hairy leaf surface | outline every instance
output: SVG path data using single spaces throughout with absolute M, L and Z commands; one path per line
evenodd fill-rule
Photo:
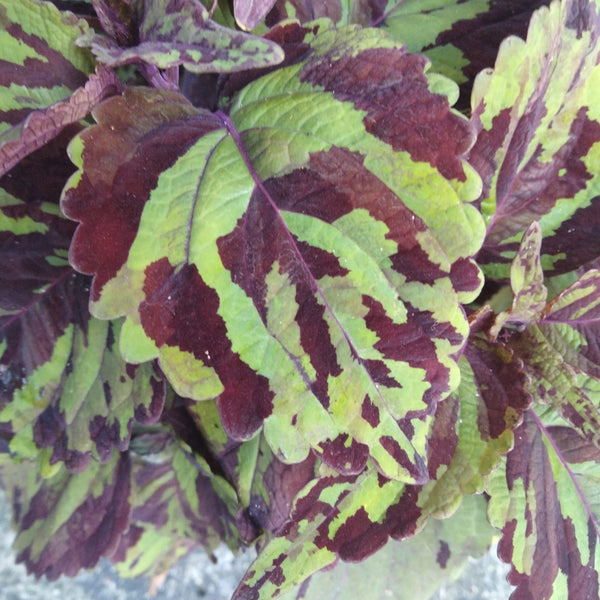
M 451 355 L 462 347 L 468 327 L 458 297 L 474 297 L 482 282 L 470 257 L 478 248 L 483 232 L 479 215 L 466 201 L 478 192 L 477 179 L 460 158 L 472 139 L 466 120 L 450 111 L 445 97 L 430 93 L 421 58 L 410 55 L 376 31 L 339 30 L 322 23 L 323 33 L 312 38 L 313 54 L 306 62 L 284 68 L 253 82 L 236 97 L 229 114 L 198 111 L 174 94 L 133 88 L 94 111 L 98 124 L 84 132 L 70 150 L 80 170 L 67 187 L 62 205 L 67 215 L 81 222 L 70 251 L 71 262 L 83 272 L 96 274 L 92 291 L 92 311 L 100 317 L 126 316 L 120 347 L 127 361 L 140 362 L 157 357 L 178 394 L 200 400 L 216 397 L 227 433 L 237 440 L 249 439 L 264 422 L 265 436 L 278 458 L 288 463 L 305 460 L 310 447 L 340 473 L 358 474 L 371 455 L 383 474 L 404 481 L 425 481 L 426 436 L 435 404 L 457 385 L 458 369 Z M 391 110 L 405 125 L 395 130 L 385 126 Z M 384 99 L 378 90 L 383 79 L 388 82 Z M 443 205 L 443 222 L 438 208 L 424 197 Z M 428 136 L 443 143 L 428 144 Z
M 479 204 L 488 224 L 486 242 L 478 258 L 492 278 L 504 278 L 523 233 L 533 221 L 539 221 L 544 236 L 542 248 L 542 265 L 546 274 L 561 273 L 577 268 L 599 256 L 598 215 L 600 114 L 595 97 L 600 70 L 598 66 L 600 16 L 596 2 L 581 2 L 569 0 L 540 9 L 533 14 L 526 41 L 511 36 L 502 43 L 494 69 L 485 71 L 477 78 L 473 93 L 473 121 L 480 130 L 477 142 L 470 153 L 470 161 L 482 175 L 484 186 Z
M 489 514 L 492 524 L 503 530 L 498 552 L 501 559 L 513 565 L 508 580 L 517 587 L 511 600 L 563 598 L 582 600 L 598 597 L 600 559 L 598 549 L 599 532 L 598 525 L 599 506 L 598 487 L 600 475 L 600 457 L 598 448 L 581 438 L 574 429 L 562 426 L 544 426 L 538 416 L 529 410 L 523 423 L 515 433 L 515 447 L 505 458 L 503 467 L 496 472 L 488 491 L 491 496 Z

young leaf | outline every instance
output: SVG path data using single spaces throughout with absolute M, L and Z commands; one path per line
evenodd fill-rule
M 489 330 L 489 334 L 492 339 L 496 338 L 502 327 L 512 323 L 522 325 L 534 322 L 539 319 L 546 305 L 547 290 L 543 284 L 543 274 L 540 261 L 540 256 L 542 240 L 542 233 L 538 223 L 534 222 L 524 234 L 518 251 L 511 265 L 511 287 L 514 295 L 511 308 L 497 315 L 493 325 Z
M 531 379 L 530 391 L 540 402 L 550 404 L 590 442 L 599 445 L 600 416 L 596 401 L 589 395 L 598 386 L 595 382 L 600 373 L 600 355 L 598 351 L 598 300 L 600 292 L 598 272 L 593 270 L 586 273 L 546 306 L 541 320 L 520 334 L 511 336 L 507 343 L 524 363 L 525 371 Z
M 600 239 L 597 234 L 599 157 L 597 149 L 600 138 L 600 112 L 595 97 L 596 82 L 600 74 L 598 63 L 600 23 L 600 12 L 596 3 L 565 0 L 540 9 L 533 14 L 526 41 L 512 36 L 503 42 L 493 71 L 484 71 L 477 78 L 473 92 L 473 122 L 480 131 L 477 142 L 469 154 L 470 160 L 482 176 L 484 184 L 480 204 L 488 223 L 486 242 L 478 257 L 491 278 L 504 278 L 522 235 L 531 222 L 538 221 L 543 231 L 542 264 L 546 275 L 570 271 L 600 256 Z
M 597 597 L 599 592 L 598 519 L 600 512 L 597 489 L 600 479 L 600 454 L 598 449 L 584 440 L 571 428 L 560 426 L 546 427 L 533 411 L 529 411 L 519 429 L 515 431 L 515 446 L 505 459 L 503 468 L 497 470 L 487 491 L 491 497 L 488 513 L 492 524 L 503 530 L 498 552 L 501 559 L 513 564 L 508 580 L 517 587 L 511 598 L 517 600 L 528 598 L 540 599 L 561 598 L 584 600 Z
M 387 0 L 277 0 L 272 11 L 267 18 L 267 24 L 272 25 L 278 22 L 293 18 L 303 23 L 309 22 L 321 18 L 328 18 L 339 25 L 358 24 L 362 26 L 369 26 L 382 17 Z
M 478 187 L 460 157 L 472 138 L 464 120 L 449 110 L 445 97 L 430 93 L 419 57 L 412 57 L 376 31 L 336 30 L 323 23 L 323 34 L 314 38 L 312 58 L 255 81 L 238 95 L 228 115 L 196 111 L 179 96 L 135 88 L 94 111 L 99 124 L 85 131 L 70 151 L 81 171 L 66 188 L 62 205 L 67 215 L 81 222 L 69 257 L 79 270 L 96 274 L 92 291 L 92 311 L 103 318 L 127 314 L 120 345 L 127 361 L 140 362 L 156 357 L 178 394 L 200 400 L 216 397 L 226 432 L 237 440 L 249 439 L 264 422 L 265 436 L 277 456 L 286 463 L 303 461 L 311 447 L 340 473 L 359 474 L 371 455 L 385 475 L 406 481 L 423 481 L 427 476 L 424 460 L 427 429 L 436 402 L 456 386 L 458 371 L 452 355 L 465 343 L 466 321 L 456 291 L 471 297 L 481 288 L 480 274 L 469 258 L 481 242 L 482 222 L 472 207 L 464 202 Z M 445 205 L 444 222 L 424 199 L 427 181 L 433 191 L 426 195 Z M 406 125 L 397 131 L 384 125 L 391 110 Z M 401 96 L 407 92 L 408 78 L 414 105 L 408 108 Z M 390 95 L 382 99 L 377 89 L 385 79 Z M 441 139 L 442 145 L 425 143 L 429 136 Z M 344 47 L 349 55 L 336 58 Z
M 154 0 L 150 2 L 135 0 L 131 4 L 131 27 L 134 31 L 127 38 L 137 40 L 136 44 L 123 45 L 123 35 L 110 27 L 108 32 L 116 36 L 116 42 L 108 37 L 90 32 L 80 37 L 77 43 L 81 46 L 89 47 L 99 62 L 112 67 L 128 64 L 142 62 L 164 69 L 182 65 L 193 73 L 231 72 L 277 64 L 283 59 L 283 53 L 277 45 L 268 40 L 221 26 L 210 19 L 208 12 L 198 0 Z
M 126 454 L 114 453 L 110 461 L 104 464 L 93 462 L 83 473 L 73 474 L 62 467 L 51 477 L 45 480 L 39 473 L 36 462 L 6 462 L 0 470 L 0 481 L 11 499 L 13 508 L 13 518 L 18 533 L 14 543 L 18 562 L 24 562 L 28 572 L 54 580 L 61 575 L 74 576 L 80 569 L 94 567 L 100 558 L 112 555 L 129 524 L 130 462 Z

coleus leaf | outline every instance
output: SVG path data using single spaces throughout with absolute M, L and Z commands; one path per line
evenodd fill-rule
M 112 72 L 103 69 L 88 79 L 87 75 L 93 71 L 93 61 L 89 52 L 74 46 L 74 41 L 88 30 L 87 23 L 68 13 L 60 12 L 48 2 L 40 3 L 27 0 L 17 3 L 4 0 L 0 3 L 1 56 L 0 69 L 0 177 L 7 172 L 24 157 L 45 144 L 62 131 L 64 127 L 85 117 L 96 103 L 119 88 L 119 81 Z
M 597 597 L 600 560 L 598 553 L 598 518 L 600 507 L 597 493 L 600 474 L 600 456 L 598 448 L 583 439 L 572 428 L 561 426 L 545 426 L 540 418 L 532 411 L 528 411 L 522 424 L 515 432 L 515 446 L 504 460 L 503 468 L 497 470 L 488 489 L 491 498 L 488 513 L 492 524 L 503 530 L 498 552 L 501 559 L 513 564 L 508 579 L 516 588 L 511 600 L 563 598 L 581 600 Z
M 221 26 L 210 19 L 208 12 L 198 0 L 154 0 L 150 2 L 135 0 L 131 4 L 130 20 L 133 31 L 128 37 L 138 43 L 123 45 L 124 34 L 109 27 L 109 33 L 115 35 L 116 41 L 106 36 L 90 32 L 80 37 L 77 43 L 81 46 L 89 47 L 99 62 L 112 67 L 134 63 L 143 62 L 161 69 L 166 69 L 182 65 L 193 73 L 231 72 L 277 64 L 283 59 L 283 53 L 277 45 L 265 39 Z
M 566 0 L 540 9 L 533 14 L 526 41 L 512 36 L 503 42 L 493 71 L 485 71 L 477 77 L 473 91 L 473 122 L 480 131 L 477 142 L 469 154 L 470 161 L 481 174 L 484 184 L 480 205 L 488 224 L 487 240 L 477 259 L 491 278 L 504 279 L 522 234 L 532 221 L 538 221 L 543 231 L 542 264 L 546 275 L 570 271 L 600 256 L 600 238 L 597 233 L 599 159 L 597 151 L 600 129 L 597 103 L 591 101 L 599 71 L 598 63 L 600 19 L 597 3 Z
M 141 428 L 135 432 L 131 447 L 132 468 L 131 505 L 131 523 L 111 559 L 115 562 L 120 575 L 126 577 L 136 577 L 142 575 L 155 575 L 166 572 L 178 559 L 191 550 L 200 547 L 211 553 L 224 541 L 233 551 L 238 550 L 239 536 L 236 525 L 237 497 L 233 488 L 223 477 L 213 474 L 208 464 L 184 443 L 174 439 L 172 434 L 164 429 Z
M 99 124 L 87 130 L 71 147 L 71 156 L 82 170 L 66 188 L 62 205 L 67 215 L 81 222 L 70 251 L 71 262 L 83 272 L 96 274 L 92 290 L 92 312 L 104 318 L 126 315 L 120 350 L 131 363 L 156 358 L 179 394 L 199 400 L 216 397 L 226 432 L 237 440 L 249 439 L 261 425 L 276 456 L 287 463 L 305 460 L 310 447 L 342 473 L 359 474 L 371 454 L 383 474 L 405 481 L 424 481 L 426 436 L 435 403 L 456 386 L 458 371 L 453 354 L 463 346 L 467 327 L 456 291 L 473 298 L 482 283 L 470 256 L 481 245 L 482 221 L 467 201 L 477 193 L 477 179 L 460 158 L 472 138 L 464 120 L 449 110 L 445 97 L 430 93 L 421 62 L 376 31 L 336 30 L 324 22 L 307 31 L 315 49 L 309 59 L 256 80 L 237 96 L 228 114 L 197 111 L 179 96 L 154 90 L 128 89 L 123 97 L 104 103 L 93 113 Z M 401 131 L 383 127 L 390 110 L 403 114 Z M 419 97 L 429 124 L 414 131 L 405 123 L 420 123 Z M 407 107 L 401 93 L 409 76 L 412 102 Z M 389 97 L 379 98 L 379 83 L 388 81 Z M 439 215 L 439 203 L 444 205 L 444 220 Z
M 91 318 L 81 328 L 71 324 L 56 341 L 51 358 L 30 373 L 25 382 L 13 392 L 11 401 L 0 414 L 0 423 L 15 433 L 11 441 L 11 449 L 18 454 L 33 458 L 43 449 L 49 450 L 41 453 L 50 466 L 62 460 L 70 471 L 78 472 L 88 467 L 91 457 L 104 463 L 109 460 L 114 449 L 127 450 L 134 420 L 151 424 L 161 416 L 165 397 L 165 385 L 162 376 L 154 371 L 152 364 L 126 365 L 119 355 L 115 342 L 119 335 L 120 324 Z
M 557 410 L 590 442 L 599 445 L 598 431 L 600 427 L 600 416 L 594 395 L 595 381 L 600 373 L 600 356 L 598 352 L 598 300 L 600 296 L 599 271 L 592 270 L 585 273 L 573 284 L 567 288 L 546 306 L 539 322 L 528 327 L 526 331 L 511 336 L 506 343 L 523 362 L 526 374 L 532 379 L 529 388 L 533 396 L 543 403 L 547 403 Z
M 420 522 L 430 514 L 441 518 L 450 514 L 463 499 L 463 495 L 481 493 L 485 488 L 486 481 L 498 466 L 503 455 L 510 451 L 513 445 L 513 431 L 521 421 L 522 415 L 531 403 L 531 397 L 526 387 L 527 379 L 520 360 L 501 342 L 490 342 L 480 335 L 472 335 L 459 363 L 461 370 L 461 382 L 456 394 L 458 400 L 456 417 L 457 429 L 457 443 L 448 466 L 440 469 L 420 494 L 418 504 L 421 508 Z M 448 443 L 440 444 L 440 451 L 448 449 Z
M 548 4 L 550 0 L 436 0 L 429 2 L 414 0 L 401 1 L 389 0 L 384 7 L 383 14 L 375 21 L 396 39 L 401 40 L 412 52 L 422 52 L 431 60 L 433 70 L 449 77 L 460 85 L 461 97 L 459 104 L 461 108 L 468 109 L 473 80 L 480 71 L 494 65 L 500 44 L 506 38 L 513 35 L 525 37 L 532 12 L 543 5 Z
M 24 562 L 28 572 L 54 580 L 63 574 L 73 576 L 81 569 L 94 567 L 100 558 L 111 556 L 116 549 L 122 534 L 128 529 L 129 523 L 130 462 L 126 454 L 115 453 L 106 464 L 94 462 L 82 473 L 72 474 L 62 466 L 52 477 L 44 479 L 39 472 L 36 461 L 10 462 L 3 464 L 0 470 L 0 481 L 11 499 L 17 536 L 14 543 L 18 562 Z
M 360 556 L 364 558 L 383 546 L 387 540 L 389 529 L 380 525 L 388 508 L 403 490 L 404 484 L 391 480 L 385 480 L 371 467 L 358 476 L 342 476 L 337 474 L 323 475 L 309 484 L 296 499 L 291 519 L 265 547 L 251 566 L 233 595 L 232 600 L 251 600 L 273 598 L 277 597 L 305 579 L 316 571 L 335 562 L 338 556 L 343 558 Z
M 279 600 L 318 600 L 322 598 L 335 598 L 339 600 L 351 600 L 355 598 L 381 598 L 392 597 L 398 600 L 427 600 L 443 585 L 458 577 L 469 559 L 483 556 L 489 547 L 495 534 L 486 517 L 487 502 L 482 495 L 466 496 L 460 508 L 448 519 L 430 520 L 424 530 L 413 538 L 399 542 L 392 540 L 374 555 L 359 563 L 338 562 L 334 568 L 316 573 L 297 590 L 278 596 Z
M 440 516 L 448 516 L 457 506 L 456 502 L 449 511 L 447 506 L 424 507 L 423 498 L 436 483 L 430 482 L 425 486 L 405 485 L 397 481 L 384 479 L 371 465 L 357 477 L 337 474 L 324 464 L 320 464 L 317 474 L 296 497 L 289 518 L 264 547 L 234 594 L 234 600 L 274 598 L 297 585 L 317 571 L 330 566 L 340 559 L 353 562 L 363 560 L 385 545 L 388 538 L 405 539 L 417 533 L 435 511 Z M 455 426 L 457 414 L 455 397 L 438 404 L 430 439 L 429 475 L 434 479 L 450 461 L 456 442 Z
M 510 324 L 526 325 L 539 319 L 546 306 L 547 290 L 543 283 L 544 278 L 540 258 L 542 239 L 542 233 L 538 223 L 534 222 L 523 235 L 518 251 L 512 262 L 510 276 L 513 298 L 512 305 L 509 309 L 498 314 L 489 332 L 490 337 L 495 339 L 503 326 Z

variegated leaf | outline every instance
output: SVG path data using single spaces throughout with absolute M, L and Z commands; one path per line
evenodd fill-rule
M 209 13 L 198 0 L 154 0 L 150 2 L 135 0 L 131 3 L 130 32 L 117 31 L 108 25 L 108 32 L 115 36 L 115 40 L 93 32 L 86 33 L 77 40 L 81 47 L 89 47 L 99 62 L 111 67 L 142 62 L 164 70 L 182 65 L 193 73 L 231 72 L 277 64 L 283 59 L 283 53 L 277 45 L 265 39 L 219 25 L 209 18 Z
M 494 69 L 481 72 L 475 83 L 472 100 L 473 112 L 472 120 L 480 131 L 477 142 L 470 153 L 470 161 L 482 175 L 484 186 L 479 204 L 488 224 L 486 242 L 478 257 L 491 279 L 504 279 L 507 275 L 509 266 L 523 234 L 532 221 L 538 221 L 543 231 L 542 266 L 547 275 L 570 271 L 600 256 L 600 238 L 597 232 L 600 159 L 598 144 L 600 140 L 600 112 L 595 98 L 596 82 L 600 76 L 599 57 L 600 12 L 595 1 L 582 4 L 576 0 L 563 0 L 533 13 L 526 40 L 511 36 L 502 43 Z
M 209 466 L 203 458 L 163 429 L 154 430 L 147 428 L 136 430 L 131 447 L 132 468 L 131 503 L 131 521 L 128 531 L 123 535 L 119 546 L 111 558 L 116 563 L 120 575 L 124 577 L 136 577 L 142 575 L 156 575 L 166 572 L 180 558 L 193 549 L 201 547 L 208 552 L 214 551 L 221 543 L 226 543 L 234 552 L 238 548 L 239 536 L 236 524 L 237 496 L 230 484 L 222 477 L 212 473 Z
M 87 51 L 73 46 L 76 38 L 88 31 L 87 23 L 66 12 L 59 12 L 51 3 L 28 0 L 19 3 L 3 0 L 0 4 L 0 141 L 0 177 L 7 172 L 24 157 L 46 144 L 67 126 L 85 117 L 96 103 L 119 88 L 118 78 L 109 71 L 101 70 L 87 80 L 94 67 L 91 55 Z
M 512 306 L 496 316 L 493 326 L 489 330 L 489 336 L 495 340 L 502 327 L 510 324 L 522 326 L 538 320 L 546 306 L 547 290 L 543 283 L 544 278 L 541 266 L 540 256 L 542 240 L 542 233 L 538 223 L 534 222 L 527 230 L 523 236 L 517 253 L 512 263 L 510 276 L 513 295 Z
M 425 443 L 434 405 L 458 384 L 458 370 L 453 354 L 463 346 L 468 326 L 458 299 L 475 297 L 482 282 L 470 257 L 478 248 L 484 233 L 479 215 L 468 202 L 478 191 L 477 179 L 460 157 L 472 141 L 466 121 L 450 111 L 445 97 L 430 93 L 421 58 L 409 54 L 377 31 L 337 30 L 322 22 L 309 31 L 312 53 L 306 61 L 258 79 L 239 93 L 228 114 L 199 112 L 174 94 L 138 89 L 105 103 L 94 112 L 98 125 L 87 130 L 70 148 L 74 162 L 83 169 L 66 188 L 62 205 L 68 216 L 81 222 L 69 255 L 78 269 L 95 274 L 91 311 L 104 318 L 126 315 L 120 346 L 127 361 L 140 362 L 156 357 L 178 393 L 199 400 L 216 397 L 226 431 L 236 439 L 249 439 L 264 422 L 265 437 L 283 462 L 302 462 L 311 447 L 340 473 L 358 474 L 372 456 L 381 472 L 394 479 L 413 482 L 426 480 Z M 385 125 L 390 113 L 405 125 L 395 130 Z M 409 91 L 413 102 L 422 102 L 422 113 L 402 100 Z M 385 98 L 378 92 L 382 80 L 387 81 Z
M 74 576 L 80 569 L 94 567 L 101 557 L 110 557 L 115 551 L 122 535 L 129 528 L 130 510 L 129 500 L 131 468 L 127 454 L 114 453 L 110 461 L 104 464 L 94 462 L 82 473 L 72 474 L 63 466 L 48 479 L 40 475 L 36 461 L 6 462 L 6 456 L 1 456 L 0 482 L 10 497 L 13 510 L 13 518 L 17 533 L 14 545 L 18 562 L 24 562 L 28 572 L 54 580 L 61 575 Z
M 513 565 L 508 580 L 517 587 L 510 600 L 569 598 L 571 600 L 585 600 L 598 597 L 600 560 L 598 545 L 600 534 L 598 522 L 600 508 L 598 492 L 600 480 L 600 456 L 598 448 L 583 439 L 572 428 L 561 426 L 544 426 L 541 419 L 533 412 L 529 410 L 522 425 L 515 432 L 515 447 L 504 460 L 502 468 L 497 470 L 487 491 L 491 495 L 489 514 L 492 524 L 503 531 L 498 552 L 501 559 Z

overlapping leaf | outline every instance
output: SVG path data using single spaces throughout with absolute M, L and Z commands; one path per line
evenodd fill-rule
M 194 548 L 202 547 L 210 553 L 224 542 L 234 551 L 238 548 L 239 536 L 236 524 L 237 499 L 235 491 L 225 479 L 212 473 L 207 463 L 183 443 L 175 441 L 171 435 L 163 430 L 150 431 L 139 431 L 132 442 L 131 523 L 112 558 L 122 576 L 131 577 L 164 573 L 182 556 Z
M 217 460 L 226 477 L 235 486 L 244 520 L 251 524 L 247 531 L 240 531 L 249 543 L 261 531 L 275 532 L 289 519 L 293 500 L 305 485 L 315 478 L 315 472 L 317 461 L 312 455 L 300 463 L 286 464 L 276 458 L 262 435 L 241 443 L 228 437 L 223 429 L 215 402 L 207 401 L 190 404 L 188 408 L 202 434 L 202 438 L 209 448 L 209 456 Z
M 597 447 L 584 440 L 572 428 L 561 426 L 545 427 L 539 417 L 530 411 L 521 426 L 515 433 L 515 446 L 506 458 L 503 467 L 497 471 L 488 490 L 491 496 L 489 514 L 492 524 L 503 530 L 498 555 L 505 561 L 513 564 L 508 580 L 516 587 L 511 600 L 563 598 L 582 600 L 598 597 L 600 559 L 598 549 L 599 532 L 598 521 L 600 507 L 598 495 L 600 472 L 600 455 Z
M 335 598 L 341 600 L 352 600 L 356 598 L 381 598 L 392 597 L 398 600 L 428 600 L 438 588 L 459 576 L 469 558 L 477 558 L 484 555 L 496 533 L 485 517 L 487 504 L 483 496 L 467 496 L 458 511 L 448 519 L 430 521 L 425 529 L 415 537 L 400 543 L 392 540 L 375 555 L 360 563 L 339 562 L 333 569 L 317 573 L 298 589 L 277 597 L 283 600 L 319 600 L 323 598 Z
M 70 471 L 79 472 L 87 467 L 91 458 L 104 462 L 109 461 L 114 448 L 122 451 L 128 447 L 134 420 L 153 423 L 161 416 L 165 395 L 165 385 L 161 375 L 154 372 L 151 364 L 135 366 L 125 364 L 118 352 L 115 342 L 119 335 L 119 324 L 91 318 L 81 328 L 71 323 L 56 341 L 51 358 L 32 371 L 20 387 L 14 391 L 11 401 L 0 414 L 0 423 L 15 433 L 10 448 L 18 454 L 34 457 L 43 449 L 49 449 L 43 455 L 50 465 L 62 460 Z
M 194 73 L 230 72 L 276 64 L 282 60 L 284 54 L 279 47 L 268 40 L 221 26 L 210 19 L 208 12 L 198 0 L 154 0 L 150 2 L 136 0 L 131 3 L 129 19 L 131 28 L 129 32 L 115 29 L 110 26 L 112 19 L 106 18 L 108 32 L 115 36 L 115 40 L 108 37 L 90 32 L 80 37 L 78 45 L 89 47 L 99 61 L 105 65 L 114 66 L 143 62 L 162 69 L 182 66 Z M 109 8 L 117 12 L 119 8 L 100 3 L 103 15 Z
M 500 44 L 509 35 L 525 36 L 532 12 L 541 6 L 548 4 L 550 0 L 436 0 L 428 2 L 417 0 L 400 1 L 388 0 L 384 10 L 383 19 L 379 18 L 380 25 L 414 52 L 423 52 L 432 62 L 434 70 L 451 78 L 460 85 L 461 93 L 460 108 L 468 109 L 472 84 L 475 77 L 480 71 L 494 65 Z
M 84 272 L 96 274 L 92 291 L 92 312 L 105 318 L 126 315 L 120 346 L 127 361 L 139 362 L 156 357 L 179 394 L 200 400 L 216 397 L 226 431 L 236 439 L 249 439 L 264 422 L 266 440 L 283 462 L 302 462 L 310 447 L 341 473 L 359 474 L 371 455 L 382 472 L 395 479 L 420 482 L 428 477 L 424 462 L 426 437 L 435 403 L 455 387 L 459 371 L 451 355 L 463 346 L 467 326 L 456 292 L 473 298 L 481 286 L 478 270 L 469 259 L 481 243 L 482 223 L 474 208 L 464 202 L 478 193 L 477 179 L 460 158 L 472 140 L 466 121 L 451 112 L 444 97 L 430 93 L 421 58 L 410 55 L 376 31 L 336 30 L 323 23 L 310 60 L 275 72 L 252 83 L 238 95 L 228 115 L 199 112 L 174 94 L 133 88 L 94 111 L 99 124 L 86 131 L 71 147 L 72 158 L 82 169 L 67 187 L 62 205 L 68 216 L 82 222 L 71 249 L 71 262 Z M 385 125 L 391 112 L 404 125 L 395 129 Z M 384 79 L 388 86 L 382 98 L 379 88 Z
M 526 372 L 532 381 L 530 387 L 531 392 L 539 401 L 549 404 L 557 410 L 590 442 L 599 445 L 600 416 L 596 389 L 600 366 L 598 350 L 598 302 L 600 297 L 599 276 L 598 271 L 590 270 L 546 305 L 540 322 L 529 326 L 527 330 L 511 337 L 508 344 L 523 361 Z
M 0 176 L 7 172 L 24 157 L 47 143 L 67 126 L 85 117 L 96 103 L 119 88 L 119 81 L 113 73 L 102 69 L 86 81 L 87 77 L 93 70 L 93 62 L 90 53 L 74 46 L 74 40 L 89 30 L 86 21 L 76 19 L 72 14 L 60 12 L 49 3 L 41 3 L 25 0 L 21 4 L 6 1 L 0 2 L 0 22 L 2 49 L 0 56 Z
M 101 557 L 110 557 L 116 549 L 122 535 L 129 527 L 130 462 L 126 454 L 115 453 L 105 465 L 93 461 L 83 473 L 73 474 L 62 467 L 51 477 L 45 480 L 39 472 L 36 461 L 10 462 L 3 464 L 0 473 L 0 482 L 11 498 L 14 523 L 18 533 L 13 546 L 19 562 L 24 562 L 28 572 L 53 580 L 64 574 L 74 576 L 80 569 L 94 567 Z
M 488 233 L 484 247 L 478 258 L 491 278 L 504 278 L 521 236 L 532 221 L 539 221 L 543 232 L 542 265 L 546 274 L 567 272 L 595 259 L 600 253 L 598 230 L 598 213 L 600 114 L 595 97 L 600 71 L 598 67 L 600 16 L 597 3 L 566 0 L 537 10 L 532 17 L 526 41 L 512 36 L 503 42 L 493 71 L 483 72 L 476 81 L 473 93 L 473 121 L 480 130 L 477 142 L 470 153 L 470 161 L 482 175 L 484 186 L 480 207 L 488 223 Z

